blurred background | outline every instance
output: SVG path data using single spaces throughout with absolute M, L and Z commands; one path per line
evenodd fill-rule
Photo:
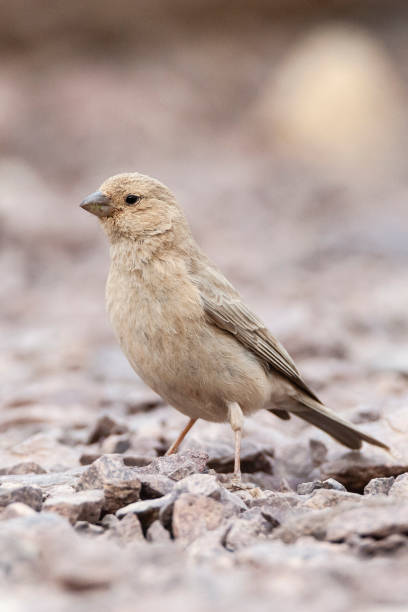
M 246 1 L 129 0 L 77 2 L 17 0 L 0 5 L 1 89 L 0 108 L 1 370 L 3 406 L 0 428 L 9 431 L 7 447 L 44 428 L 47 419 L 62 426 L 68 417 L 80 428 L 87 407 L 109 409 L 134 396 L 137 383 L 115 343 L 104 309 L 104 284 L 108 263 L 107 245 L 96 220 L 79 209 L 78 203 L 107 177 L 118 172 L 136 170 L 159 178 L 176 193 L 188 216 L 196 238 L 298 360 L 308 380 L 334 407 L 360 409 L 360 419 L 393 402 L 406 406 L 408 365 L 408 250 L 407 111 L 408 72 L 407 3 L 370 0 Z M 173 415 L 176 428 L 184 418 Z

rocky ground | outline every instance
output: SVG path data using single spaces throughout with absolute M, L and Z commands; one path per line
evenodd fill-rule
M 366 446 L 361 453 L 345 451 L 326 436 L 300 423 L 286 424 L 267 414 L 248 420 L 243 447 L 243 486 L 239 490 L 231 483 L 232 437 L 227 426 L 200 423 L 191 433 L 180 454 L 165 458 L 163 453 L 185 420 L 127 373 L 119 353 L 104 354 L 85 385 L 85 374 L 69 373 L 64 390 L 55 378 L 8 394 L 1 420 L 0 532 L 2 609 L 6 612 L 84 610 L 185 609 L 208 610 L 216 608 L 269 610 L 272 605 L 285 609 L 366 610 L 405 609 L 408 592 L 408 459 L 404 453 L 407 419 L 402 393 L 404 382 L 398 375 L 383 375 L 376 384 L 394 392 L 393 407 L 354 410 L 354 419 L 367 431 L 382 436 L 393 447 L 393 455 Z M 79 377 L 83 387 L 79 396 Z

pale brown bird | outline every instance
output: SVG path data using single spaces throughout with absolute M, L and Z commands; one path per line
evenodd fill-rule
M 303 380 L 291 357 L 260 320 L 249 310 L 236 290 L 202 252 L 194 240 L 183 212 L 170 190 L 157 180 L 138 173 L 125 173 L 108 178 L 96 192 L 87 197 L 81 204 L 83 208 L 99 217 L 110 243 L 111 264 L 106 287 L 107 308 L 118 340 L 131 365 L 141 378 L 170 404 L 191 419 L 167 453 L 176 452 L 185 435 L 199 418 L 215 422 L 229 422 L 235 435 L 235 477 L 240 480 L 240 444 L 244 417 L 264 408 L 283 419 L 290 419 L 290 412 L 318 427 L 349 448 L 359 449 L 363 441 L 387 449 L 384 443 L 360 431 L 324 406 Z

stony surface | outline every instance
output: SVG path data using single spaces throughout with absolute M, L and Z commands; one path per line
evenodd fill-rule
M 401 565 L 408 557 L 406 485 L 408 473 L 395 478 L 370 481 L 364 495 L 350 492 L 333 480 L 300 483 L 297 491 L 263 489 L 249 485 L 232 488 L 229 477 L 220 477 L 208 470 L 204 453 L 188 451 L 172 457 L 153 459 L 148 466 L 130 468 L 124 465 L 122 456 L 104 455 L 82 471 L 72 470 L 51 478 L 51 474 L 10 475 L 2 486 L 10 493 L 3 498 L 4 509 L 0 515 L 0 545 L 5 552 L 0 567 L 0 588 L 12 579 L 14 584 L 25 583 L 18 600 L 24 602 L 42 587 L 52 591 L 41 610 L 68 608 L 79 594 L 85 606 L 107 597 L 118 605 L 142 594 L 145 606 L 172 605 L 180 595 L 193 605 L 200 600 L 202 609 L 209 610 L 211 603 L 202 597 L 209 584 L 218 597 L 239 606 L 239 598 L 249 599 L 260 610 L 265 597 L 274 597 L 281 603 L 299 604 L 305 593 L 310 593 L 310 600 L 336 612 L 342 610 L 318 590 L 322 580 L 348 606 L 362 597 L 372 605 L 379 600 L 398 605 L 407 594 Z M 399 591 L 389 589 L 385 580 L 378 581 L 377 573 L 390 572 Z M 136 482 L 134 497 L 137 501 L 127 504 L 129 483 Z M 37 501 L 44 496 L 45 502 L 34 510 L 27 502 L 33 503 L 33 490 Z M 24 478 L 38 482 L 35 486 L 21 484 Z M 372 580 L 370 591 L 362 585 Z M 282 584 L 288 584 L 289 592 L 282 591 Z M 17 491 L 26 501 L 17 500 Z M 109 495 L 109 505 L 105 501 L 106 490 Z

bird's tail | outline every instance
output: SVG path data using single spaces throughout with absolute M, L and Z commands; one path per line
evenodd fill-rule
M 297 404 L 296 408 L 292 408 L 291 412 L 302 419 L 324 431 L 344 445 L 352 449 L 359 449 L 363 441 L 389 451 L 389 447 L 384 443 L 364 433 L 346 421 L 317 401 L 303 394 L 296 396 Z

